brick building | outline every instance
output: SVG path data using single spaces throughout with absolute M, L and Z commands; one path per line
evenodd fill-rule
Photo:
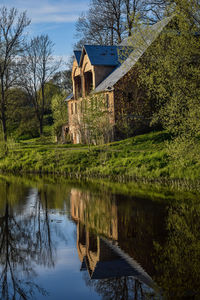
M 126 39 L 118 46 L 85 45 L 81 51 L 74 51 L 74 59 L 72 71 L 73 93 L 66 99 L 68 103 L 68 111 L 69 133 L 74 144 L 84 142 L 83 137 L 84 128 L 81 117 L 84 109 L 83 104 L 83 99 L 88 99 L 93 95 L 100 95 L 104 97 L 105 103 L 105 108 L 108 109 L 110 122 L 113 126 L 112 139 L 119 139 L 141 133 L 148 130 L 152 115 L 154 111 L 154 103 L 150 101 L 146 102 L 145 90 L 138 86 L 137 65 L 138 61 L 143 58 L 147 50 L 151 45 L 159 36 L 162 31 L 170 22 L 171 18 L 166 18 L 149 28 L 139 32 L 134 39 Z

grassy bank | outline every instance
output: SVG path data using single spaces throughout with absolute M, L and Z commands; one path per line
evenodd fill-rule
M 118 180 L 131 180 L 136 178 L 146 180 L 184 179 L 191 180 L 200 180 L 200 162 L 195 164 L 189 161 L 187 165 L 182 165 L 169 159 L 166 148 L 166 142 L 170 141 L 170 136 L 165 132 L 153 132 L 148 134 L 142 135 L 106 145 L 102 146 L 94 146 L 89 149 L 87 146 L 73 145 L 57 145 L 41 139 L 31 140 L 22 143 L 10 143 L 8 152 L 6 154 L 1 150 L 0 161 L 0 170 L 3 174 L 4 172 L 21 173 L 39 173 L 67 175 L 78 177 L 99 178 L 108 178 Z

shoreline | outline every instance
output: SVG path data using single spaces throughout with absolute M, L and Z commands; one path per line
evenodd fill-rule
M 107 180 L 120 183 L 136 182 L 176 187 L 183 186 L 188 189 L 199 189 L 200 185 L 200 162 L 195 164 L 191 164 L 186 167 L 176 164 L 168 158 L 166 144 L 169 140 L 169 135 L 165 132 L 152 132 L 147 134 L 138 136 L 106 145 L 98 146 L 91 146 L 91 148 L 81 145 L 33 144 L 29 142 L 21 144 L 13 144 L 6 155 L 0 155 L 0 174 L 24 174 L 47 175 L 60 176 L 78 179 L 84 179 Z

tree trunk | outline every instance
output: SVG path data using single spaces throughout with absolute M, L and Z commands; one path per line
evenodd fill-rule
M 39 121 L 40 125 L 39 123 L 40 127 L 39 125 L 40 132 L 40 136 L 43 135 L 43 116 L 42 116 Z
M 114 33 L 113 26 L 112 24 L 111 33 L 111 42 L 110 43 L 112 47 L 114 44 Z
M 5 114 L 2 113 L 2 122 L 3 136 L 5 142 L 7 142 L 7 128 L 6 123 Z
M 4 82 L 3 82 L 4 80 L 2 75 L 1 78 L 1 118 L 2 122 L 3 136 L 5 142 L 7 142 L 7 132 L 6 117 L 5 112 L 6 114 L 5 99 Z
M 44 85 L 43 83 L 41 87 L 42 95 L 42 105 L 41 109 L 40 124 L 40 135 L 44 134 L 43 133 L 43 124 L 44 110 L 45 96 Z

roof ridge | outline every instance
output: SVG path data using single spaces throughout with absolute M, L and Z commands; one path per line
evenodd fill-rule
M 173 14 L 171 17 L 167 17 L 153 25 L 146 31 L 140 32 L 140 38 L 142 38 L 143 42 L 138 45 L 122 63 L 122 64 L 117 67 L 114 71 L 99 84 L 93 92 L 94 93 L 99 93 L 108 90 L 114 86 L 122 77 L 128 73 L 131 69 L 138 61 L 145 52 L 149 46 L 153 43 L 162 31 L 168 24 L 174 16 Z M 123 47 L 127 45 L 121 45 Z

